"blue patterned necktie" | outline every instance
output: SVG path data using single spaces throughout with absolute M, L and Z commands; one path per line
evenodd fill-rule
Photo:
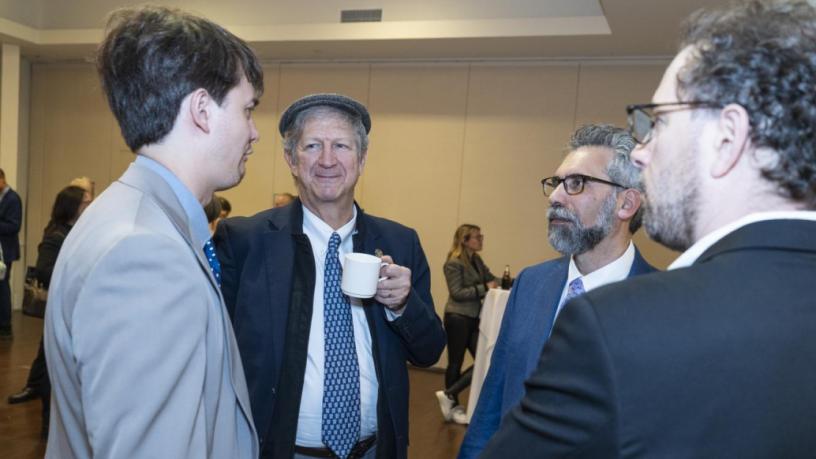
M 220 263 L 217 257 L 212 239 L 209 239 L 204 246 L 204 252 L 205 254 L 211 269 L 211 271 L 219 287 L 221 287 L 221 268 Z
M 341 458 L 346 458 L 359 438 L 360 428 L 360 404 L 359 371 L 352 321 L 351 306 L 348 299 L 340 289 L 342 269 L 337 252 L 341 240 L 337 233 L 331 233 L 325 260 L 324 285 L 324 310 L 325 360 L 324 391 L 322 407 L 322 439 L 325 445 Z
M 572 281 L 569 285 L 567 295 L 564 302 L 565 303 L 574 298 L 586 292 L 585 291 L 582 280 L 580 276 Z

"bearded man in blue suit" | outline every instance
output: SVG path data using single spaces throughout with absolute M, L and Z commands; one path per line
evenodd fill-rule
M 655 270 L 642 257 L 631 241 L 632 235 L 640 228 L 643 196 L 638 169 L 631 163 L 629 155 L 636 143 L 625 130 L 609 125 L 587 125 L 577 130 L 569 142 L 570 151 L 553 176 L 542 180 L 545 195 L 549 197 L 549 242 L 563 257 L 526 268 L 519 275 L 514 284 L 505 312 L 489 370 L 458 458 L 476 458 L 498 428 L 501 419 L 524 395 L 524 382 L 536 367 L 540 353 L 549 336 L 557 316 L 568 299 L 603 285 Z

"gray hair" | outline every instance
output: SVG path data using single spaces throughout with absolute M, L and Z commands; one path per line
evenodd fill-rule
M 640 170 L 634 165 L 630 158 L 631 152 L 635 146 L 635 142 L 631 135 L 625 130 L 609 124 L 590 124 L 581 127 L 573 133 L 568 144 L 571 151 L 584 147 L 606 147 L 613 150 L 613 158 L 607 166 L 606 172 L 610 180 L 625 187 L 638 190 L 644 196 L 645 192 L 642 182 Z M 642 205 L 629 222 L 629 230 L 633 234 L 639 229 L 642 223 L 643 211 Z
M 289 157 L 293 164 L 297 164 L 296 148 L 301 139 L 306 122 L 312 119 L 333 116 L 339 117 L 345 120 L 351 125 L 356 137 L 356 141 L 358 160 L 362 162 L 363 154 L 367 152 L 369 140 L 364 124 L 359 116 L 355 116 L 345 111 L 334 108 L 330 106 L 315 106 L 306 109 L 298 113 L 288 129 L 284 132 L 283 139 L 283 149 L 285 154 Z

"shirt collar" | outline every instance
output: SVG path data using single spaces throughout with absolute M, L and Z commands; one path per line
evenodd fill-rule
M 585 292 L 609 283 L 620 281 L 628 277 L 635 255 L 635 248 L 631 241 L 622 255 L 613 261 L 602 267 L 590 273 L 583 275 L 578 269 L 573 257 L 570 257 L 567 286 L 575 279 L 581 277 Z
M 304 232 L 308 232 L 317 238 L 317 243 L 324 248 L 328 246 L 328 242 L 332 234 L 336 232 L 340 236 L 341 242 L 345 241 L 348 237 L 356 233 L 355 225 L 357 216 L 357 211 L 356 206 L 353 206 L 353 214 L 350 220 L 342 226 L 336 230 L 322 220 L 305 206 L 302 206 L 303 212 L 303 220 Z
M 145 167 L 154 172 L 167 182 L 181 204 L 189 222 L 192 235 L 199 247 L 203 247 L 204 245 L 211 237 L 203 207 L 188 188 L 168 169 L 158 162 L 143 155 L 137 155 L 135 163 L 141 166 Z
M 667 269 L 672 270 L 691 266 L 703 253 L 720 240 L 729 234 L 744 226 L 761 221 L 772 220 L 803 220 L 816 221 L 816 211 L 774 211 L 770 212 L 760 212 L 752 213 L 719 228 L 709 233 L 700 239 L 688 249 L 679 256 Z

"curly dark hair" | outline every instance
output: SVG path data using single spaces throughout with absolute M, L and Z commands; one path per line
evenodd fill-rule
M 722 11 L 698 11 L 686 21 L 681 47 L 691 46 L 692 54 L 688 64 L 678 72 L 678 95 L 687 100 L 702 100 L 725 105 L 733 103 L 744 107 L 750 117 L 752 143 L 775 151 L 779 157 L 773 164 L 761 170 L 762 176 L 777 185 L 780 195 L 816 209 L 816 9 L 805 1 L 752 0 Z
M 134 152 L 143 146 L 158 142 L 170 132 L 177 116 L 183 99 L 197 88 L 204 88 L 219 105 L 229 91 L 245 76 L 254 89 L 258 98 L 263 91 L 263 71 L 256 56 L 245 42 L 216 24 L 176 9 L 149 6 L 132 9 L 124 9 L 113 12 L 109 18 L 107 35 L 97 51 L 97 69 L 111 109 L 118 121 L 126 144 Z

